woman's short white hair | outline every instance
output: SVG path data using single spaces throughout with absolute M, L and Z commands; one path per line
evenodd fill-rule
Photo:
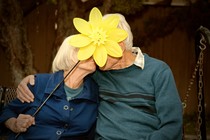
M 115 14 L 107 14 L 102 17 L 105 18 L 111 15 L 118 15 L 120 18 L 119 25 L 118 23 L 118 28 L 125 30 L 128 34 L 128 37 L 123 41 L 126 47 L 126 50 L 132 50 L 133 44 L 133 35 L 131 31 L 131 29 L 125 18 L 122 14 L 117 13 Z
M 65 40 L 64 40 L 57 53 L 53 61 L 52 67 L 52 71 L 55 72 L 61 70 L 70 70 L 78 61 L 77 55 L 78 49 L 79 48 L 72 47 L 69 43 L 69 38 L 72 36 L 67 37 Z

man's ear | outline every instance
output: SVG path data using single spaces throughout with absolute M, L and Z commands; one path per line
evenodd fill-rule
M 123 53 L 126 49 L 126 47 L 124 43 L 124 42 L 120 42 L 119 44 L 121 47 Z

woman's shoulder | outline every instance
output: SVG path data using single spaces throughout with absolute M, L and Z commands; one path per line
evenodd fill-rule
M 33 76 L 35 76 L 35 80 L 38 79 L 47 79 L 53 74 L 49 73 L 38 73 Z
M 49 80 L 53 82 L 54 81 L 58 81 L 62 79 L 63 77 L 63 71 L 57 71 L 59 72 L 51 73 L 39 73 L 35 74 L 35 83 L 37 80 L 37 82 L 45 84 L 43 83 L 45 83 L 49 81 Z
M 52 74 L 48 73 L 38 73 L 34 75 L 35 84 L 33 85 L 28 84 L 29 89 L 35 94 L 39 92 L 43 92 Z

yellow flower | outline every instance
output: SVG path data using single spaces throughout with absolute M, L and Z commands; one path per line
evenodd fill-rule
M 89 21 L 79 18 L 75 18 L 73 19 L 73 23 L 75 27 L 80 34 L 73 35 L 70 39 L 69 42 L 72 46 L 80 48 L 78 52 L 78 59 L 81 60 L 85 60 L 93 56 L 93 58 L 96 63 L 99 67 L 103 67 L 105 64 L 107 60 L 107 55 L 109 55 L 113 57 L 121 57 L 122 55 L 122 50 L 118 43 L 124 40 L 127 36 L 127 32 L 124 30 L 117 28 L 120 19 L 119 16 L 115 15 L 108 16 L 107 18 L 103 19 L 101 13 L 98 9 L 94 7 L 91 11 L 89 17 Z

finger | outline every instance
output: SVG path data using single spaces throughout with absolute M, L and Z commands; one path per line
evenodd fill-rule
M 30 98 L 27 94 L 25 95 L 24 96 L 20 89 L 20 87 L 19 87 L 16 89 L 17 97 L 23 104 L 25 102 L 30 103 L 31 102 Z
M 23 124 L 21 120 L 19 119 L 18 119 L 15 124 L 15 128 L 14 131 L 18 133 L 20 132 L 24 132 L 28 129 L 24 127 L 21 125 Z
M 29 117 L 25 120 L 26 125 L 24 126 L 27 128 L 31 126 L 31 125 L 35 125 L 35 121 L 34 117 L 31 116 Z
M 20 127 L 19 132 L 26 132 L 27 130 L 27 128 L 21 128 Z
M 35 84 L 34 75 L 30 75 L 30 77 L 29 81 L 30 85 L 34 85 Z
M 20 97 L 21 100 L 29 101 L 30 102 L 31 101 L 32 103 L 34 99 L 34 95 L 33 94 L 29 89 L 26 83 L 21 82 L 18 86 L 17 90 L 17 94 L 18 96 L 16 97 Z
M 25 77 L 21 82 L 22 83 L 30 83 L 30 85 L 34 85 L 34 75 L 29 75 Z
M 29 128 L 32 124 L 28 119 L 24 119 L 20 125 L 19 123 L 21 129 L 22 128 L 27 128 L 25 129 Z
M 35 118 L 33 117 L 31 117 L 30 122 L 31 120 L 31 124 L 35 125 Z
M 28 96 L 34 97 L 30 90 L 29 89 L 27 85 L 28 83 L 33 86 L 35 83 L 35 76 L 33 75 L 29 75 L 23 79 L 19 85 L 22 86 L 23 90 L 25 90 L 25 92 L 26 92 L 30 95 Z
M 23 127 L 28 127 L 32 125 L 35 125 L 35 118 L 30 115 L 24 114 L 20 114 L 18 117 L 18 118 L 23 120 L 24 122 L 23 123 Z
M 28 122 L 25 120 L 23 123 L 22 121 L 21 128 L 28 128 Z
M 28 114 L 19 114 L 18 118 L 21 119 L 28 119 L 32 118 L 32 116 Z
M 27 85 L 27 83 L 20 84 L 21 88 L 22 86 L 22 90 L 25 96 L 26 94 L 28 98 L 29 97 L 30 100 L 33 101 L 34 97 L 33 93 L 31 92 Z

